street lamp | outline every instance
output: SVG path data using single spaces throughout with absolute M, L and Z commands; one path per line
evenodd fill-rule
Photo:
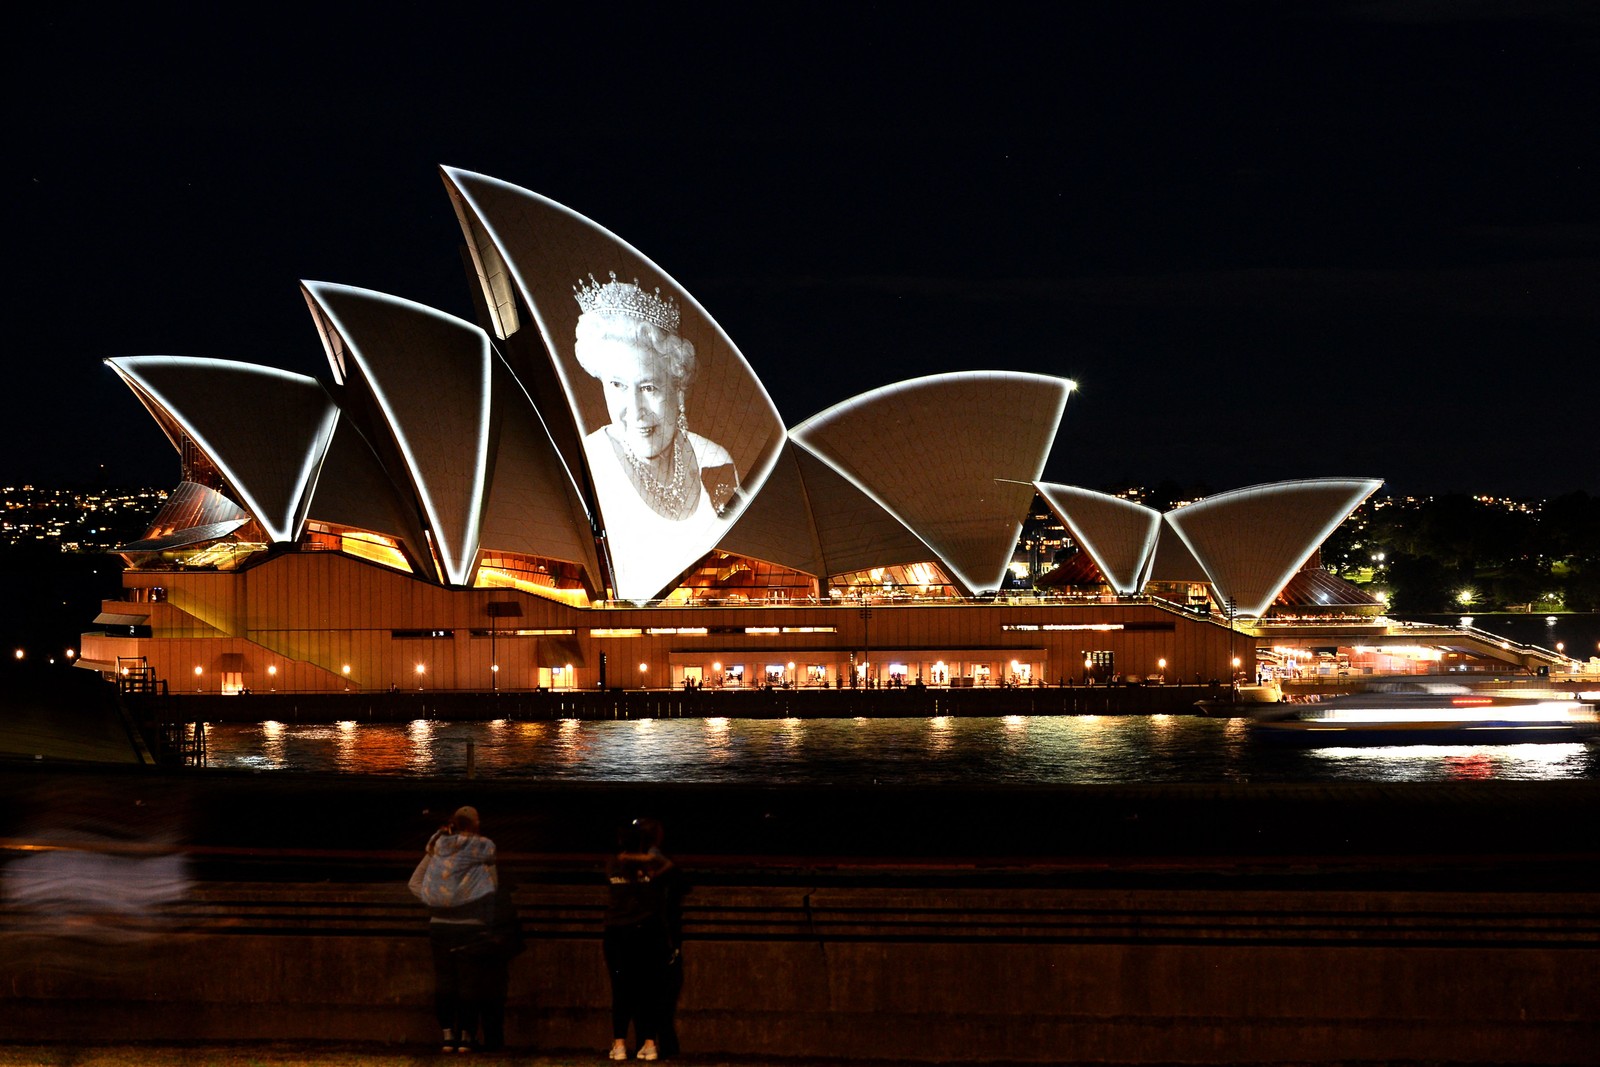
M 872 609 L 864 607 L 858 612 L 863 622 L 863 660 L 861 668 L 861 674 L 864 682 L 869 685 L 871 681 L 870 666 L 870 619 L 873 613 Z
M 1233 682 L 1237 685 L 1237 669 L 1241 663 L 1235 653 L 1236 643 L 1236 631 L 1235 622 L 1237 615 L 1237 602 L 1233 596 L 1228 596 L 1226 606 L 1230 635 L 1230 654 L 1235 672 Z
M 486 606 L 486 613 L 489 620 L 489 635 L 491 639 L 491 690 L 498 691 L 498 670 L 497 637 L 500 626 L 500 620 L 506 618 L 519 618 L 522 614 L 521 605 L 515 601 L 491 601 Z

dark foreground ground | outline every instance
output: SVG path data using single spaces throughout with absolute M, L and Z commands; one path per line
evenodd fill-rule
M 427 1050 L 408 1051 L 334 1044 L 262 1043 L 233 1045 L 168 1045 L 104 1046 L 73 1044 L 0 1046 L 0 1067 L 181 1067 L 414 1067 L 461 1061 L 522 1067 L 587 1067 L 608 1062 L 600 1052 L 584 1055 L 555 1055 L 512 1053 L 450 1057 Z M 904 1067 L 925 1062 L 913 1059 L 860 1061 L 787 1057 L 732 1058 L 685 1055 L 666 1061 L 689 1067 L 867 1067 Z M 1394 1061 L 1394 1067 L 1444 1067 L 1443 1061 Z M 1343 1067 L 1322 1061 L 1319 1067 Z M 1073 1061 L 1057 1061 L 1068 1066 Z
M 999 884 L 1046 880 L 1051 884 L 1428 889 L 1590 889 L 1600 850 L 1592 830 L 1600 804 L 1600 782 L 1493 782 L 1317 786 L 1263 785 L 1064 786 L 1055 788 L 773 787 L 648 784 L 543 784 L 404 778 L 382 779 L 25 763 L 0 771 L 0 839 L 8 849 L 64 846 L 113 853 L 182 852 L 196 881 L 403 882 L 431 832 L 460 804 L 475 805 L 511 873 L 550 882 L 594 880 L 618 826 L 643 815 L 665 822 L 668 848 L 700 881 L 884 881 Z
M 411 1064 L 467 1061 L 432 1050 L 427 924 L 403 885 L 428 836 L 458 804 L 475 804 L 514 882 L 530 949 L 513 963 L 507 1056 L 473 1055 L 479 1063 L 603 1064 L 607 993 L 597 934 L 605 896 L 600 867 L 618 825 L 645 814 L 665 821 L 669 848 L 690 876 L 681 1026 L 684 1065 L 1111 1064 L 1427 1064 L 1594 1063 L 1600 1043 L 1600 914 L 1592 873 L 1600 867 L 1600 783 L 1495 781 L 1417 784 L 839 788 L 522 782 L 160 769 L 118 754 L 117 725 L 78 709 L 17 708 L 13 691 L 0 734 L 0 1065 Z

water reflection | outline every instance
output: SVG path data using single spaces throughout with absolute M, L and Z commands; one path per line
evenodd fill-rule
M 717 717 L 704 720 L 704 728 L 706 751 L 708 758 L 717 764 L 724 763 L 732 757 L 732 748 L 730 742 L 728 725 L 730 721 L 725 718 Z
M 1299 750 L 1253 744 L 1244 720 L 1162 715 L 782 720 L 707 719 L 454 723 L 418 721 L 403 725 L 341 723 L 335 726 L 294 726 L 277 723 L 216 725 L 208 733 L 211 764 L 218 767 L 367 774 L 465 775 L 467 742 L 473 745 L 475 773 L 482 777 L 586 781 L 786 783 L 1009 783 L 1014 784 L 1281 781 L 1438 781 L 1478 778 L 1600 779 L 1600 747 L 1571 744 Z
M 431 772 L 435 766 L 433 722 L 425 720 L 414 720 L 406 727 L 411 744 L 411 749 L 407 758 L 407 768 L 415 773 L 426 774 Z
M 285 763 L 283 741 L 283 726 L 279 722 L 268 720 L 260 725 L 260 746 L 257 754 L 259 761 L 258 766 L 262 766 L 266 769 L 283 769 Z M 208 748 L 215 731 L 208 732 Z
M 559 724 L 556 742 L 552 750 L 560 765 L 571 767 L 581 765 L 584 757 L 584 744 L 585 736 L 581 728 L 583 723 L 575 719 L 562 719 Z
M 1360 748 L 1332 748 L 1311 751 L 1308 755 L 1337 765 L 1351 777 L 1377 781 L 1481 780 L 1488 779 L 1531 780 L 1597 777 L 1595 752 L 1583 743 L 1529 744 L 1490 746 L 1403 746 Z

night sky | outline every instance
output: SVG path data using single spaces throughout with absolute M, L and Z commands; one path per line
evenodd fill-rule
M 296 284 L 305 278 L 375 288 L 473 318 L 458 226 L 436 169 L 443 163 L 492 175 L 563 202 L 628 240 L 693 292 L 745 353 L 791 426 L 833 403 L 900 378 L 963 369 L 1037 370 L 1078 380 L 1046 477 L 1089 487 L 1170 480 L 1218 491 L 1291 476 L 1381 476 L 1397 494 L 1473 490 L 1533 497 L 1600 488 L 1600 148 L 1600 16 L 1589 2 L 1413 2 L 980 5 L 954 16 L 929 5 L 524 5 L 126 6 L 90 17 L 82 7 L 10 15 L 10 277 L 9 412 L 0 422 L 0 483 L 176 484 L 177 456 L 103 357 L 171 353 L 245 360 L 326 377 L 325 356 Z

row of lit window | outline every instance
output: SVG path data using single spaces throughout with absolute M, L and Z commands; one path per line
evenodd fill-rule
M 1052 623 L 1048 624 L 1003 624 L 1000 629 L 1008 631 L 1119 631 L 1124 629 L 1124 624 L 1118 623 L 1097 623 L 1073 624 Z

